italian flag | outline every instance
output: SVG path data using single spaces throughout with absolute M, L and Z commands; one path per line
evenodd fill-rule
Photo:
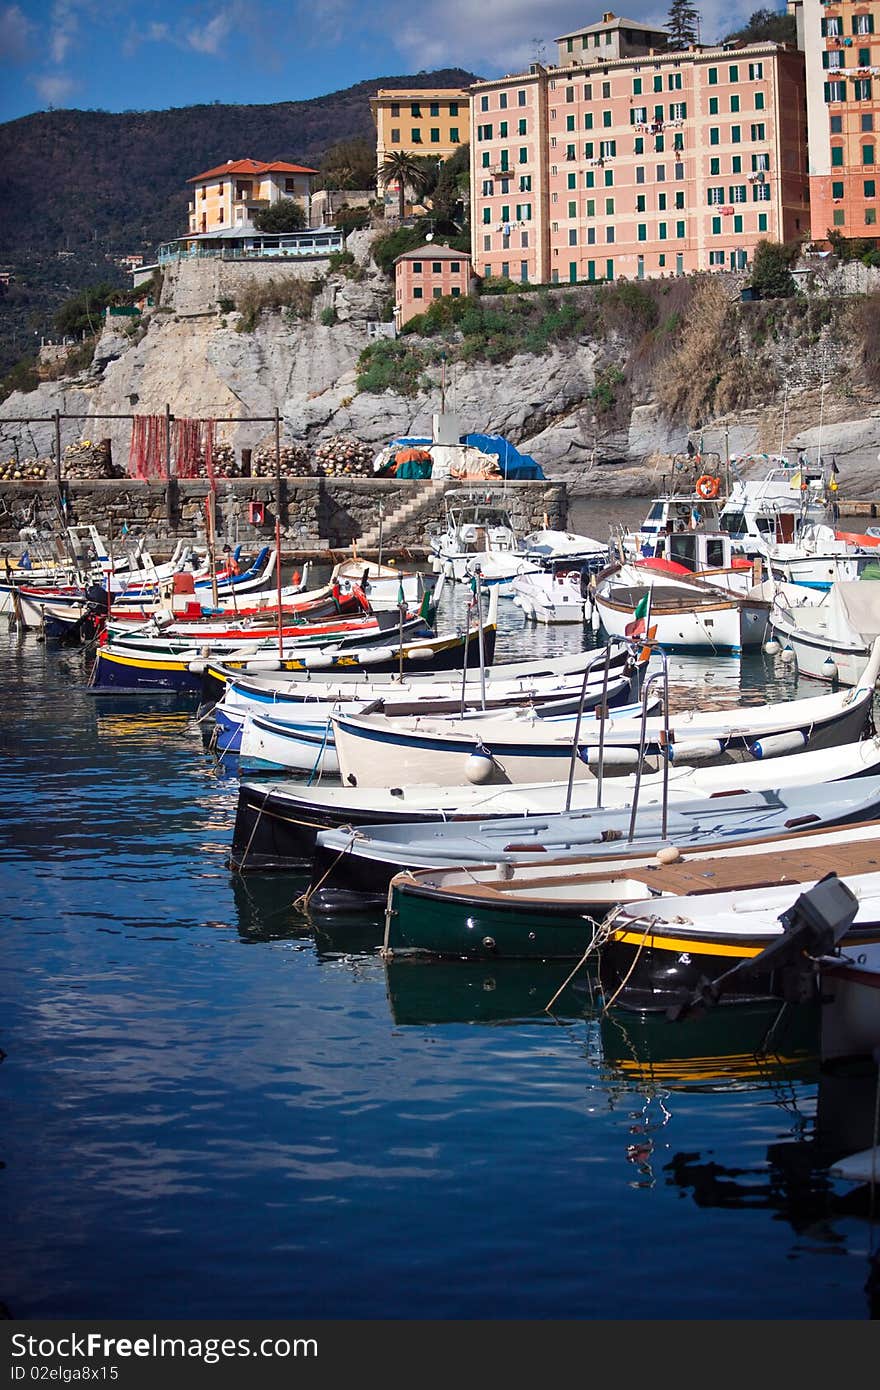
M 643 635 L 646 631 L 648 617 L 650 610 L 650 587 L 639 601 L 634 611 L 633 620 L 625 626 L 624 633 L 627 638 L 633 639 Z

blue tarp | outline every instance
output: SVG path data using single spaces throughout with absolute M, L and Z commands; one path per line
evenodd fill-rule
M 462 436 L 460 442 L 474 447 L 485 453 L 497 456 L 502 477 L 516 479 L 543 479 L 545 476 L 541 467 L 531 456 L 520 454 L 514 445 L 500 435 L 469 434 Z

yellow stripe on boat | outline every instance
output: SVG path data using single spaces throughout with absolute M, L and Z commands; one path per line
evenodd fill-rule
M 711 941 L 660 936 L 628 931 L 621 929 L 614 932 L 611 939 L 616 943 L 673 952 L 743 958 L 752 958 L 758 955 L 764 946 L 746 947 L 720 941 Z
M 161 658 L 141 658 L 125 655 L 117 655 L 102 649 L 101 654 L 101 660 L 111 662 L 128 667 L 151 670 L 156 669 L 167 671 L 189 671 L 189 661 Z

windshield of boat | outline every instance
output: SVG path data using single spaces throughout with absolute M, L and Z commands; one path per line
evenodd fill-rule
M 454 514 L 454 521 L 457 526 L 470 525 L 476 525 L 486 527 L 501 527 L 512 529 L 511 521 L 508 514 L 504 509 L 483 505 L 477 505 L 470 508 L 464 508 Z

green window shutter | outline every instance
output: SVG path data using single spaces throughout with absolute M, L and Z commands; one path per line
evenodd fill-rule
M 831 151 L 831 161 L 832 167 L 842 167 L 844 163 L 844 150 L 842 146 L 832 146 Z

